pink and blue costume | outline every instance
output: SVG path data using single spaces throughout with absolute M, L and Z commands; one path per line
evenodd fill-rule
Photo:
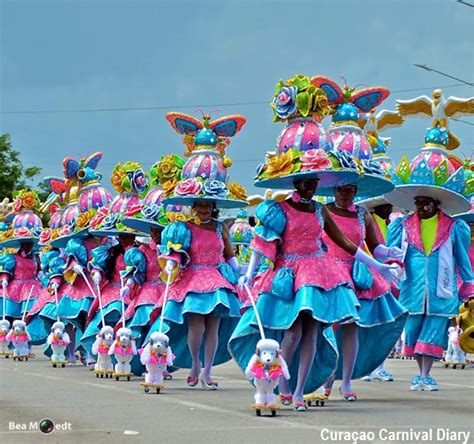
M 402 332 L 406 321 L 407 311 L 392 294 L 390 286 L 379 273 L 362 264 L 350 254 L 335 244 L 324 232 L 323 239 L 328 248 L 328 254 L 335 258 L 337 272 L 344 270 L 344 274 L 352 275 L 353 287 L 356 293 L 360 306 L 358 311 L 359 319 L 355 321 L 358 328 L 359 350 L 351 378 L 359 378 L 373 371 L 385 360 Z M 345 236 L 360 248 L 364 248 L 366 233 L 366 227 L 364 215 L 366 210 L 361 207 L 357 207 L 356 217 L 345 217 L 331 212 L 331 216 Z M 342 374 L 342 340 L 339 329 L 336 334 L 339 349 L 341 356 L 335 378 L 340 378 Z
M 192 360 L 187 343 L 188 329 L 187 314 L 211 315 L 221 318 L 219 326 L 219 341 L 213 365 L 218 365 L 231 359 L 227 349 L 227 343 L 240 317 L 240 307 L 235 287 L 238 277 L 230 266 L 224 260 L 224 244 L 222 234 L 222 223 L 218 222 L 216 233 L 206 230 L 192 223 L 178 222 L 167 226 L 162 234 L 161 259 L 171 259 L 179 263 L 179 271 L 169 290 L 169 299 L 164 312 L 164 317 L 169 329 L 166 333 L 173 345 L 173 351 L 176 356 L 173 363 L 178 368 L 192 368 Z M 159 319 L 152 326 L 148 335 L 159 329 Z M 204 345 L 200 349 L 201 361 L 204 356 Z
M 286 330 L 290 329 L 300 315 L 305 313 L 318 322 L 316 352 L 304 388 L 304 393 L 309 393 L 317 389 L 335 370 L 338 358 L 338 353 L 332 325 L 339 322 L 349 322 L 360 319 L 357 310 L 359 303 L 352 288 L 351 277 L 348 270 L 338 268 L 335 261 L 325 250 L 322 240 L 322 232 L 324 224 L 321 204 L 316 204 L 314 214 L 298 211 L 285 202 L 266 201 L 259 205 L 255 214 L 260 223 L 254 229 L 254 235 L 251 246 L 254 250 L 272 261 L 275 265 L 265 272 L 255 281 L 252 292 L 257 301 L 257 306 L 265 331 L 266 337 L 274 339 L 281 343 Z M 229 350 L 240 367 L 244 371 L 253 354 L 260 337 L 254 311 L 247 308 L 229 342 Z M 289 366 L 291 376 L 290 385 L 292 392 L 296 386 L 296 378 L 301 344 L 299 344 Z

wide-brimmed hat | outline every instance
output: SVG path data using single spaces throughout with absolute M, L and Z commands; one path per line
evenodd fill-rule
M 230 142 L 229 138 L 235 136 L 246 122 L 245 117 L 238 115 L 229 115 L 210 122 L 210 116 L 203 115 L 202 121 L 185 114 L 173 112 L 165 116 L 177 133 L 184 135 L 183 140 L 187 147 L 185 153 L 188 159 L 183 166 L 180 178 L 171 178 L 166 182 L 162 184 L 164 192 L 163 205 L 169 205 L 193 206 L 197 202 L 209 202 L 220 208 L 234 208 L 245 207 L 247 194 L 245 190 L 238 182 L 228 182 L 228 168 L 232 165 L 232 161 L 226 155 L 226 150 Z
M 415 210 L 414 198 L 418 196 L 430 197 L 439 201 L 441 209 L 450 215 L 467 212 L 470 208 L 470 203 L 466 196 L 466 182 L 464 168 L 453 164 L 447 154 L 446 147 L 448 140 L 448 134 L 445 128 L 429 128 L 425 136 L 425 142 L 420 153 L 410 163 L 406 155 L 402 158 L 392 178 L 396 185 L 395 190 L 389 193 L 384 197 L 392 204 L 411 211 Z
M 256 187 L 284 189 L 293 189 L 295 181 L 306 179 L 319 179 L 317 194 L 331 191 L 334 187 L 352 183 L 358 179 L 357 167 L 354 163 L 350 165 L 339 162 L 338 158 L 331 155 L 332 149 L 332 143 L 328 131 L 319 123 L 320 119 L 329 113 L 329 104 L 327 96 L 323 90 L 311 84 L 309 77 L 299 74 L 286 81 L 281 81 L 277 84 L 276 91 L 272 101 L 272 106 L 274 113 L 274 120 L 286 122 L 285 127 L 278 136 L 275 150 L 267 152 L 266 161 L 258 167 L 254 183 Z
M 22 243 L 29 242 L 37 243 L 42 229 L 42 220 L 36 212 L 40 203 L 36 193 L 32 191 L 24 189 L 13 193 L 14 202 L 13 203 L 13 219 L 9 228 L 0 232 L 0 248 L 19 248 Z
M 325 92 L 333 109 L 333 113 L 329 133 L 334 151 L 348 151 L 358 163 L 360 174 L 358 181 L 353 183 L 357 188 L 357 195 L 361 198 L 367 198 L 383 194 L 393 190 L 394 186 L 390 179 L 390 175 L 380 167 L 378 163 L 373 161 L 373 154 L 371 146 L 363 131 L 358 123 L 360 113 L 367 113 L 377 106 L 388 97 L 390 92 L 387 88 L 378 86 L 357 90 L 346 86 L 342 88 L 333 80 L 324 76 L 314 76 L 311 80 L 312 84 Z

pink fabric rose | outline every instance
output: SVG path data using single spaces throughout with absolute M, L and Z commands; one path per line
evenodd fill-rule
M 133 216 L 133 215 L 138 213 L 142 211 L 143 205 L 141 204 L 131 204 L 127 209 L 125 215 L 128 216 Z
M 331 167 L 331 162 L 328 157 L 325 151 L 321 149 L 316 149 L 314 150 L 309 150 L 304 152 L 300 159 L 302 163 L 302 170 L 319 170 L 326 169 Z
M 14 204 L 13 209 L 15 213 L 18 213 L 20 210 L 22 206 L 22 202 L 21 199 L 17 198 L 16 198 L 14 202 Z
M 30 231 L 26 227 L 22 227 L 20 228 L 19 228 L 14 231 L 14 235 L 17 237 L 26 237 L 30 235 Z
M 107 216 L 109 213 L 107 208 L 105 207 L 101 207 L 97 212 L 95 216 L 91 219 L 90 223 L 91 227 L 96 228 L 100 225 Z
M 43 229 L 41 233 L 39 238 L 39 242 L 42 244 L 44 244 L 48 243 L 51 239 L 51 230 L 47 229 Z
M 65 224 L 61 229 L 59 233 L 59 236 L 65 236 L 70 234 L 70 229 L 69 225 Z
M 175 189 L 175 193 L 179 195 L 197 195 L 201 192 L 202 188 L 202 183 L 195 179 L 196 178 L 191 178 L 184 181 L 177 185 Z

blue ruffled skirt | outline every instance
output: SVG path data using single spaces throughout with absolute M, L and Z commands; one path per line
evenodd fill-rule
M 12 300 L 7 297 L 5 304 L 6 305 L 5 310 L 5 316 L 15 319 L 21 319 L 24 312 L 28 312 L 35 302 L 36 298 L 30 300 L 27 308 L 26 301 L 19 302 Z M 3 317 L 3 296 L 0 296 L 0 317 L 4 318 Z
M 283 299 L 268 293 L 262 293 L 257 302 L 257 308 L 263 324 L 266 337 L 277 340 L 281 344 L 285 331 L 291 327 L 301 313 L 305 313 L 310 315 L 319 322 L 316 350 L 316 354 L 305 385 L 304 393 L 311 393 L 323 384 L 336 369 L 338 359 L 337 342 L 331 325 L 337 322 L 347 322 L 358 319 L 358 300 L 353 290 L 342 285 L 327 291 L 311 286 L 305 286 L 299 289 L 293 299 Z M 229 342 L 228 350 L 243 372 L 255 351 L 257 343 L 261 338 L 253 308 L 248 308 L 242 317 Z M 300 352 L 300 346 L 298 346 L 292 362 L 289 367 L 291 377 L 290 386 L 293 392 L 296 386 Z
M 240 306 L 236 294 L 223 287 L 212 292 L 206 293 L 201 293 L 189 292 L 181 302 L 173 301 L 169 301 L 166 305 L 164 316 L 169 329 L 166 333 L 170 339 L 170 345 L 173 351 L 175 358 L 173 363 L 175 367 L 182 368 L 192 368 L 192 361 L 187 342 L 188 331 L 187 314 L 213 315 L 221 318 L 219 329 L 219 342 L 214 362 L 215 366 L 229 361 L 231 357 L 227 349 L 227 343 L 239 320 L 240 316 Z M 159 330 L 159 317 L 148 331 L 147 339 L 152 332 Z M 204 362 L 204 340 L 200 352 L 201 362 Z
M 93 302 L 93 297 L 85 297 L 80 300 L 74 299 L 64 295 L 59 302 L 58 308 L 58 312 L 61 319 L 67 321 L 71 323 L 77 328 L 84 329 L 87 316 L 89 310 Z
M 52 325 L 56 319 L 52 320 L 45 318 L 41 317 L 39 312 L 31 317 L 27 325 L 27 330 L 31 337 L 30 344 L 35 345 L 40 345 L 45 343 L 48 336 L 50 332 Z
M 360 319 L 355 322 L 358 326 L 359 349 L 354 369 L 352 378 L 357 379 L 369 374 L 379 366 L 385 360 L 403 331 L 408 315 L 407 311 L 390 292 L 375 299 L 359 299 L 360 304 L 359 313 Z M 342 379 L 342 373 L 343 358 L 342 351 L 342 328 L 337 329 L 336 338 L 340 357 L 336 374 L 336 379 Z

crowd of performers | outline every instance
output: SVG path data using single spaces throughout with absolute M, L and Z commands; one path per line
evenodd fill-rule
M 261 152 L 264 162 L 258 166 L 254 184 L 267 190 L 264 196 L 249 196 L 240 184 L 229 180 L 230 159 L 226 153 L 231 140 L 247 122 L 240 114 L 214 119 L 172 112 L 165 115 L 174 130 L 184 138 L 186 160 L 175 154 L 162 156 L 147 173 L 137 161 L 117 164 L 111 175 L 114 197 L 102 186 L 97 169 L 102 152 L 78 160 L 68 157 L 63 160 L 63 178 L 45 178 L 52 194 L 41 204 L 33 190 L 14 191 L 13 203 L 2 202 L 0 270 L 2 323 L 0 354 L 22 360 L 32 356 L 31 346 L 43 344 L 55 367 L 81 360 L 98 375 L 118 377 L 145 374 L 145 387 L 157 387 L 178 368 L 189 369 L 187 385 L 218 390 L 212 368 L 233 358 L 256 387 L 255 406 L 276 406 L 276 387 L 282 403 L 304 412 L 312 399 L 327 400 L 335 380 L 340 380 L 339 391 L 345 401 L 358 399 L 351 382 L 357 378 L 392 380 L 382 365 L 404 333 L 404 356 L 415 358 L 419 368 L 409 390 L 439 390 L 431 372 L 434 360 L 442 359 L 449 333 L 456 334 L 462 349 L 472 353 L 472 300 L 474 292 L 472 232 L 473 228 L 474 164 L 451 153 L 461 143 L 448 129 L 448 118 L 474 113 L 474 99 L 444 98 L 438 89 L 432 95 L 398 102 L 397 111 L 374 111 L 390 94 L 384 86 L 355 90 L 325 77 L 299 75 L 278 84 L 272 102 L 274 120 L 285 124 L 273 151 Z M 386 153 L 390 140 L 378 135 L 385 127 L 401 125 L 406 116 L 433 117 L 421 150 L 410 162 L 405 155 L 396 167 Z M 49 227 L 43 228 L 40 213 L 50 212 Z M 253 219 L 242 208 L 257 205 Z

